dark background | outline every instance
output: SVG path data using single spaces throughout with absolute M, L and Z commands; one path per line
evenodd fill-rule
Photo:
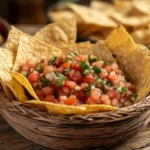
M 43 24 L 49 22 L 49 20 L 47 17 L 47 11 L 57 6 L 58 2 L 61 6 L 62 3 L 67 2 L 73 2 L 77 3 L 84 4 L 88 5 L 90 2 L 90 0 L 1 0 L 0 3 L 0 17 L 1 17 L 5 19 L 11 24 Z M 106 0 L 108 1 L 110 0 Z

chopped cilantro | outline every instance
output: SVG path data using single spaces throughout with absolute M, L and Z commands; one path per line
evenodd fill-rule
M 90 54 L 89 56 L 88 54 L 88 59 L 90 63 L 96 62 L 97 60 L 97 58 L 91 58 Z
M 92 85 L 93 84 L 89 83 L 87 88 L 86 88 L 83 90 L 85 95 L 88 96 L 90 96 L 90 91 L 92 87 Z
M 88 59 L 90 63 L 96 62 L 96 61 L 100 60 L 100 57 L 98 55 L 96 58 L 92 58 L 90 57 L 92 56 L 88 55 Z
M 100 78 L 98 78 L 96 82 L 102 84 L 100 85 L 105 86 L 107 83 L 107 81 Z
M 71 61 L 69 59 L 65 59 L 63 62 L 63 63 Z
M 98 74 L 102 72 L 101 69 L 100 70 L 97 66 L 93 66 L 94 73 L 98 75 Z
M 82 73 L 86 75 L 91 73 L 91 70 L 87 69 Z
M 134 100 L 136 99 L 137 95 L 133 93 L 130 94 L 131 100 L 135 101 Z
M 41 73 L 43 67 L 39 65 L 34 69 L 38 72 Z
M 49 84 L 49 80 L 46 78 L 41 78 L 42 84 L 44 86 L 48 86 Z
M 90 69 L 90 67 L 86 62 L 84 59 L 80 64 L 80 68 L 83 70 Z
M 120 94 L 123 94 L 128 90 L 124 87 L 119 86 L 118 88 L 117 86 L 117 90 L 118 90 Z
M 104 61 L 104 65 L 105 67 L 108 66 L 109 62 L 108 61 Z
M 107 81 L 102 79 L 101 81 L 101 85 L 104 86 L 107 84 Z
M 92 84 L 93 83 L 89 83 L 87 88 L 84 89 L 84 91 L 86 91 L 91 90 Z
M 57 79 L 52 82 L 52 84 L 54 84 L 59 87 L 60 86 L 62 86 L 62 82 L 67 79 L 67 77 L 60 73 L 56 72 L 55 73 L 55 74 L 57 78 Z
M 35 88 L 36 90 L 40 90 L 40 85 L 37 84 Z
M 50 65 L 54 63 L 57 58 L 56 55 L 53 59 L 52 57 L 48 62 L 48 65 Z
M 69 73 L 67 72 L 71 71 L 67 68 L 64 68 L 64 73 L 65 75 Z
M 84 91 L 84 93 L 86 96 L 90 96 L 90 92 L 88 91 Z
M 98 56 L 97 57 L 97 61 L 100 60 L 102 59 Z
M 114 86 L 114 84 L 112 82 L 108 81 L 107 80 L 107 85 L 110 86 Z
M 70 93 L 70 95 L 74 94 L 74 90 L 71 90 Z

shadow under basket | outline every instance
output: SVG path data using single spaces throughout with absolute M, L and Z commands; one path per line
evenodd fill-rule
M 114 111 L 99 113 L 83 115 L 53 115 L 39 110 L 34 108 L 30 108 L 17 101 L 8 99 L 5 95 L 3 91 L 1 91 L 0 106 L 0 112 L 5 119 L 15 130 L 28 139 L 33 141 L 38 144 L 54 149 L 86 149 L 97 148 L 102 149 L 106 149 L 106 148 L 117 144 L 131 138 L 134 135 L 146 127 L 149 122 L 150 118 L 150 96 L 148 96 L 143 100 L 138 103 L 131 106 Z

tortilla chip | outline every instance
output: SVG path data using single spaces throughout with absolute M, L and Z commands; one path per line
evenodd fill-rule
M 80 54 L 88 54 L 86 55 L 91 54 L 92 54 L 92 50 L 93 44 L 92 44 L 88 42 L 80 42 L 82 43 L 73 44 L 62 47 L 61 50 L 65 53 L 63 54 L 67 55 L 71 52 L 76 52 Z
M 62 55 L 62 51 L 61 50 L 57 48 L 40 41 L 39 41 L 35 38 L 25 35 L 21 35 L 23 36 L 20 36 L 19 46 L 18 49 L 16 59 L 14 63 L 13 69 L 12 70 L 17 72 L 21 70 L 20 69 L 21 65 L 26 63 L 27 60 L 31 60 L 31 59 L 36 61 L 38 62 L 42 60 L 42 59 L 49 58 L 56 56 L 58 57 Z
M 92 24 L 97 25 L 101 27 L 116 27 L 116 23 L 111 19 L 103 12 L 93 9 L 83 6 L 71 3 L 68 3 L 68 5 L 66 7 L 71 9 L 74 13 L 82 19 L 82 23 L 87 24 Z
M 149 93 L 150 89 L 150 82 L 148 82 L 150 79 L 150 53 L 148 49 L 142 45 L 137 45 L 135 44 L 130 36 L 125 30 L 122 26 L 120 26 L 114 30 L 108 37 L 105 41 L 110 50 L 115 57 L 119 66 L 124 73 L 127 74 L 128 79 L 134 84 L 135 84 L 137 91 L 137 96 L 138 94 L 136 101 L 140 101 L 141 100 Z
M 120 24 L 124 25 L 125 26 L 137 27 L 142 26 L 146 26 L 150 21 L 150 16 L 141 16 L 137 17 L 133 16 L 129 16 L 129 17 L 124 15 L 120 13 L 114 12 L 113 12 L 109 14 L 109 16 Z
M 10 88 L 10 89 L 13 93 L 16 99 L 18 99 L 20 101 L 24 101 L 28 100 L 24 92 L 24 90 L 21 84 L 17 81 L 6 71 L 2 69 L 0 69 L 0 79 L 2 80 L 3 84 Z M 8 88 L 6 91 L 7 94 L 8 90 L 7 92 Z
M 15 72 L 10 72 L 10 73 L 20 84 L 24 86 L 31 95 L 32 97 L 39 101 L 39 99 L 33 89 L 31 85 L 27 79 L 27 78 L 22 75 L 22 74 Z
M 2 80 L 0 80 L 1 86 L 2 84 L 3 89 L 5 92 L 7 97 L 9 98 L 13 98 L 13 94 L 9 87 L 4 84 Z
M 140 30 L 135 30 L 135 31 L 131 33 L 132 38 L 134 39 L 135 43 L 141 43 L 139 44 L 149 45 L 150 43 L 150 29 L 138 29 Z
M 61 47 L 66 45 L 75 43 L 76 41 L 76 34 L 77 30 L 76 27 L 76 22 L 75 18 L 62 18 L 64 19 L 60 19 L 60 20 L 50 24 L 46 26 L 40 30 L 35 34 L 35 38 L 36 38 L 47 43 L 57 47 Z
M 102 11 L 103 11 L 107 14 L 108 12 L 108 14 L 112 12 L 116 11 L 114 6 L 112 4 L 105 2 L 96 0 L 92 0 L 90 4 L 90 7 L 94 9 L 96 9 Z
M 8 70 L 11 70 L 13 66 L 13 64 L 14 56 L 12 52 L 6 49 L 2 48 L 0 48 L 0 63 L 1 61 L 0 66 L 1 69 L 4 68 Z
M 89 37 L 86 37 L 90 40 L 95 42 L 100 40 L 104 40 L 104 35 L 100 32 L 96 32 L 98 33 L 93 33 L 87 36 Z
M 54 21 L 56 21 L 63 18 L 70 18 L 75 17 L 74 13 L 68 10 L 59 10 L 61 11 L 52 12 L 51 10 L 48 14 L 48 16 Z
M 26 101 L 25 104 L 28 104 L 37 108 L 39 108 L 43 110 L 47 110 L 49 113 L 56 114 L 68 115 L 75 114 L 85 114 L 90 113 L 101 112 L 113 110 L 117 110 L 118 108 L 106 105 L 88 105 L 72 106 L 60 104 L 53 104 L 55 103 L 40 101 L 32 100 L 30 101 Z
M 0 66 L 0 70 L 3 71 L 3 69 L 11 70 L 13 66 L 14 55 L 13 54 L 11 51 L 1 48 L 0 49 L 0 56 L 1 60 L 0 58 L 1 61 Z M 7 96 L 7 97 L 12 98 L 13 96 L 12 92 L 11 91 L 8 86 L 6 86 L 3 82 L 3 81 L 1 76 L 0 79 L 1 85 L 2 85 L 5 92 Z
M 101 40 L 97 42 L 93 47 L 93 55 L 98 56 L 100 56 L 101 59 L 112 63 L 116 62 L 117 61 L 113 58 L 112 54 L 107 46 L 103 40 Z
M 19 41 L 20 35 L 26 34 L 24 33 L 18 29 L 13 26 L 11 26 L 11 29 L 10 29 L 8 37 L 6 43 L 6 47 L 5 45 L 6 49 L 7 49 L 11 51 L 11 53 L 12 51 L 14 55 L 14 59 L 15 61 L 15 57 L 17 52 Z

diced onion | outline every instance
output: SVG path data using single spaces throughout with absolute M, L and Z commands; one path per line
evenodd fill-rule
M 67 99 L 67 96 L 60 96 L 60 100 L 64 100 Z
M 80 91 L 81 89 L 81 87 L 77 86 L 75 86 L 75 91 Z
M 49 72 L 51 73 L 47 73 L 45 77 L 50 81 L 52 81 L 56 79 L 56 76 L 54 72 Z

